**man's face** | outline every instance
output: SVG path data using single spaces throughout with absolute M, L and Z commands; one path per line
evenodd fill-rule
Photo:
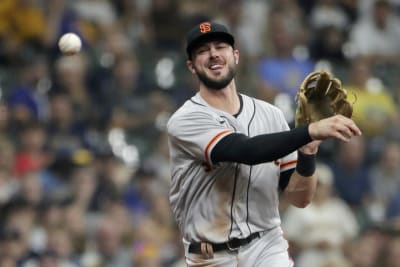
M 209 89 L 218 90 L 225 88 L 233 79 L 236 73 L 236 66 L 238 62 L 238 51 L 233 49 L 232 46 L 227 43 L 220 41 L 210 41 L 212 42 L 207 42 L 201 45 L 194 50 L 192 56 L 192 61 L 189 61 L 189 69 L 198 76 L 199 80 Z

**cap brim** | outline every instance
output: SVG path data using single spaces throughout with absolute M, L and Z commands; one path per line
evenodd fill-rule
M 233 47 L 234 45 L 234 39 L 232 35 L 226 32 L 212 32 L 205 34 L 198 37 L 192 40 L 187 46 L 186 51 L 190 59 L 193 50 L 206 42 L 213 41 L 221 41 L 225 42 L 229 44 Z

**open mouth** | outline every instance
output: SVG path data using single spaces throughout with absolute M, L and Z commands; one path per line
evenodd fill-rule
M 216 70 L 220 70 L 222 69 L 224 65 L 221 63 L 212 63 L 214 64 L 210 64 L 208 68 L 211 70 L 216 71 Z

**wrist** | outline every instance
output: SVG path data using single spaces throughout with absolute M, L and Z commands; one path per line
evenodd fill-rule
M 313 139 L 310 133 L 309 126 L 310 125 L 303 125 L 296 128 L 296 130 L 297 130 L 303 134 L 307 141 L 308 142 L 314 141 L 313 140 Z
M 319 145 L 320 145 L 322 141 L 313 141 L 299 148 L 298 151 L 304 153 L 302 154 L 311 155 L 316 155 L 318 151 Z
M 313 122 L 307 125 L 307 127 L 308 133 L 310 137 L 311 140 L 315 140 L 317 139 L 317 135 L 315 127 L 315 122 Z
M 313 175 L 315 171 L 316 167 L 316 155 L 314 154 L 306 154 L 300 151 L 298 151 L 298 158 L 296 168 L 297 173 L 301 175 L 302 176 L 308 177 Z

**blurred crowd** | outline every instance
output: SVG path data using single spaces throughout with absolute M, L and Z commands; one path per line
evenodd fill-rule
M 297 88 L 307 74 L 316 69 L 327 69 L 340 79 L 354 105 L 354 119 L 363 131 L 363 136 L 345 144 L 327 140 L 320 148 L 317 172 L 318 191 L 311 205 L 303 210 L 288 206 L 283 196 L 281 203 L 282 226 L 290 245 L 290 252 L 299 267 L 400 267 L 400 121 L 398 109 L 400 98 L 400 0 L 208 0 L 196 1 L 174 0 L 0 0 L 0 267 L 185 267 L 181 239 L 168 207 L 169 164 L 165 125 L 171 113 L 197 90 L 197 83 L 185 68 L 184 33 L 196 23 L 212 19 L 226 24 L 236 36 L 236 46 L 241 52 L 237 80 L 239 91 L 263 99 L 280 107 L 292 126 Z M 75 32 L 83 39 L 83 50 L 71 57 L 60 54 L 57 45 L 58 38 L 66 32 Z

